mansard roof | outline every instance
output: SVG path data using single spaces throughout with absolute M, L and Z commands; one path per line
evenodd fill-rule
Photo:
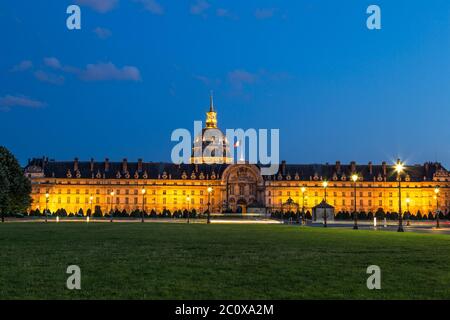
M 392 164 L 388 164 L 384 162 L 380 165 L 375 165 L 371 163 L 364 165 L 359 165 L 353 162 L 345 165 L 338 162 L 335 164 L 286 164 L 284 161 L 279 167 L 278 171 L 274 176 L 266 177 L 267 180 L 315 180 L 319 181 L 323 180 L 334 181 L 351 181 L 351 175 L 355 173 L 359 176 L 360 180 L 367 181 L 397 181 L 397 175 Z M 436 177 L 450 179 L 450 173 L 439 163 L 428 162 L 422 165 L 406 165 L 402 177 L 407 180 L 416 182 L 423 181 L 431 181 Z
M 159 162 L 144 162 L 140 160 L 136 162 L 128 162 L 125 158 L 122 162 L 98 161 L 80 161 L 76 159 L 72 161 L 55 161 L 44 158 L 34 158 L 28 162 L 25 171 L 35 173 L 43 170 L 44 177 L 55 178 L 101 178 L 112 179 L 116 178 L 139 179 L 220 179 L 224 171 L 230 164 L 178 164 Z M 378 165 L 371 164 L 359 165 L 353 162 L 349 164 L 342 164 L 338 162 L 334 164 L 287 164 L 283 161 L 279 166 L 278 172 L 271 176 L 264 176 L 264 180 L 275 181 L 318 181 L 327 180 L 331 182 L 336 181 L 350 181 L 352 173 L 357 173 L 361 180 L 379 182 L 388 181 L 396 181 L 396 175 L 393 165 L 385 163 Z M 405 165 L 404 179 L 415 182 L 424 181 L 433 181 L 436 177 L 444 181 L 450 181 L 450 173 L 439 163 L 428 162 L 422 165 Z
M 49 161 L 46 159 L 31 159 L 25 169 L 38 167 L 44 170 L 44 177 L 65 178 L 101 178 L 112 179 L 116 178 L 137 179 L 201 179 L 202 176 L 205 179 L 218 179 L 227 166 L 224 164 L 216 164 L 212 165 L 202 164 L 178 164 L 159 162 L 130 162 L 126 161 L 118 162 L 101 161 L 103 162 L 87 161 Z

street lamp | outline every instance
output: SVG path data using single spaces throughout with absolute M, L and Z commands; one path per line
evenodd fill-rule
M 399 219 L 398 232 L 404 232 L 403 226 L 402 221 L 403 223 L 403 217 L 401 203 L 401 174 L 404 170 L 404 164 L 398 159 L 396 164 L 395 167 L 395 171 L 397 172 L 398 188 L 398 197 L 399 215 Z
M 93 196 L 91 195 L 89 199 L 90 203 L 90 215 L 89 213 L 88 218 L 91 214 L 92 216 L 92 208 L 93 200 Z
M 187 222 L 189 225 L 190 221 L 190 203 L 191 199 L 188 195 L 186 198 L 188 211 L 187 218 Z
M 45 195 L 46 201 L 45 217 L 45 221 L 47 224 L 47 217 L 48 207 L 49 199 L 49 195 L 48 191 Z
M 145 197 L 146 191 L 144 187 L 143 186 L 141 190 L 142 196 L 142 205 L 141 218 L 141 222 L 144 223 L 144 215 L 145 201 Z
M 210 185 L 207 189 L 208 195 L 208 205 L 207 203 L 208 207 L 207 218 L 207 223 L 210 224 L 210 202 L 211 194 L 213 190 L 213 189 Z
M 324 227 L 327 227 L 327 207 L 326 209 L 327 201 L 327 191 L 328 183 L 327 181 L 323 181 L 322 185 L 324 189 L 324 199 L 325 203 L 324 214 Z
M 356 201 L 357 201 L 357 197 L 356 192 L 357 194 L 357 186 L 358 176 L 356 173 L 352 175 L 351 178 L 354 184 L 354 224 L 353 229 L 356 230 L 358 229 L 357 210 L 357 206 Z
M 306 187 L 302 187 L 301 189 L 302 197 L 302 222 L 305 226 L 306 223 L 305 214 L 305 197 Z
M 405 199 L 407 206 L 407 224 L 405 225 L 410 226 L 410 204 L 411 200 L 408 196 L 408 198 L 406 198 L 406 201 Z
M 436 187 L 434 190 L 436 202 L 436 228 L 440 228 L 439 217 L 439 193 L 440 191 L 439 187 Z
M 114 215 L 113 209 L 114 191 L 111 191 L 110 195 L 111 197 L 111 205 L 110 218 L 110 222 L 113 222 L 113 213 Z

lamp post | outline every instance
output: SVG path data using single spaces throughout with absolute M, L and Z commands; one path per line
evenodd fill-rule
M 302 197 L 302 224 L 304 225 L 306 224 L 305 213 L 305 197 L 306 187 L 302 187 L 301 189 Z
M 409 226 L 410 226 L 410 204 L 411 200 L 408 196 L 408 198 L 406 198 L 406 201 L 405 199 L 407 206 L 407 221 L 406 225 Z
M 327 207 L 326 209 L 327 203 L 327 193 L 328 181 L 323 181 L 322 185 L 324 189 L 324 199 L 325 203 L 324 214 L 324 227 L 327 227 Z
M 440 228 L 439 213 L 439 198 L 438 198 L 440 190 L 439 187 L 436 187 L 434 190 L 436 202 L 436 228 Z
M 190 221 L 190 201 L 191 199 L 188 195 L 186 198 L 188 211 L 187 218 L 187 222 L 189 225 Z
M 357 194 L 356 196 L 357 190 L 357 186 L 358 176 L 357 174 L 353 174 L 351 177 L 352 180 L 354 184 L 354 224 L 353 228 L 354 230 L 358 230 L 358 225 L 357 208 L 357 203 L 356 205 L 357 198 Z
M 93 200 L 93 196 L 91 195 L 89 199 L 90 203 L 90 214 L 88 216 L 92 215 L 92 208 Z
M 45 215 L 44 214 L 45 218 L 45 223 L 47 223 L 47 216 L 48 208 L 49 198 L 49 194 L 48 191 L 45 195 L 46 200 L 46 204 Z
M 141 218 L 141 222 L 144 223 L 144 217 L 145 201 L 145 197 L 146 191 L 144 187 L 143 186 L 141 190 L 142 196 L 142 205 Z
M 207 220 L 207 224 L 210 224 L 211 223 L 210 218 L 210 202 L 211 194 L 213 190 L 213 189 L 210 185 L 207 189 L 208 195 L 208 202 L 207 206 L 208 204 Z
M 111 203 L 110 218 L 110 222 L 113 222 L 113 214 L 114 216 L 113 207 L 113 203 L 114 191 L 111 191 L 110 195 L 111 197 Z
M 398 197 L 399 215 L 399 219 L 398 232 L 404 232 L 403 225 L 403 217 L 401 203 L 401 174 L 404 170 L 404 166 L 403 163 L 400 162 L 400 159 L 398 159 L 396 164 L 395 167 L 395 171 L 397 172 L 398 188 Z

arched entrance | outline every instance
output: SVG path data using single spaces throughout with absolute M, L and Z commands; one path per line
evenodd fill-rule
M 264 207 L 264 183 L 258 167 L 254 165 L 244 164 L 235 164 L 227 167 L 222 176 L 222 181 L 225 186 L 223 192 L 224 206 L 223 210 L 226 211 L 230 210 L 234 212 L 247 213 L 248 206 L 251 204 L 258 204 Z
M 246 203 L 245 199 L 242 198 L 237 201 L 237 205 L 236 212 L 239 213 L 246 213 L 247 211 L 247 201 Z

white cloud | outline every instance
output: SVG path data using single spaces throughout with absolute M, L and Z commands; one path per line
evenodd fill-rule
M 104 81 L 108 80 L 129 81 L 140 81 L 141 79 L 140 73 L 139 69 L 133 66 L 125 66 L 121 68 L 116 67 L 113 63 L 109 62 L 108 63 L 88 64 L 85 69 L 80 71 L 79 76 L 81 80 L 88 81 Z
M 52 83 L 50 84 L 60 85 L 64 83 L 64 77 L 60 75 L 58 75 L 51 73 L 46 72 L 42 70 L 37 70 L 39 71 L 34 72 L 34 76 L 40 81 L 43 82 Z
M 62 67 L 60 62 L 57 58 L 53 57 L 47 57 L 45 58 L 44 59 L 44 64 L 49 67 L 56 69 L 61 69 L 61 67 Z
M 224 8 L 218 8 L 216 11 L 216 15 L 220 17 L 223 17 L 233 19 L 238 19 L 237 15 L 233 13 L 229 10 Z
M 260 8 L 262 9 L 257 9 L 255 12 L 255 17 L 258 19 L 267 19 L 273 17 L 277 9 L 275 8 Z
M 228 73 L 228 79 L 231 85 L 236 89 L 241 90 L 245 84 L 251 84 L 255 83 L 258 79 L 258 75 L 241 69 L 237 69 L 232 71 Z
M 14 66 L 11 70 L 11 71 L 16 72 L 20 72 L 25 71 L 32 68 L 33 66 L 33 65 L 32 61 L 28 60 L 24 60 L 19 63 L 19 64 Z
M 31 99 L 25 96 L 19 96 L 7 95 L 3 97 L 0 97 L 0 110 L 3 111 L 8 111 L 13 107 L 21 107 L 36 108 L 40 108 L 46 106 L 47 104 L 43 102 L 36 100 Z
M 147 11 L 149 11 L 154 14 L 160 15 L 164 14 L 164 8 L 155 0 L 134 0 L 141 3 L 142 3 L 144 7 Z
M 210 5 L 207 1 L 203 0 L 197 0 L 195 4 L 191 5 L 190 10 L 191 14 L 198 15 L 200 15 L 204 13 L 210 6 Z
M 96 27 L 94 30 L 94 32 L 97 36 L 97 37 L 101 39 L 105 39 L 109 38 L 112 34 L 112 33 L 109 29 L 100 27 Z
M 80 5 L 88 6 L 89 7 L 98 12 L 103 13 L 110 11 L 115 8 L 118 2 L 118 0 L 76 0 L 75 2 Z

